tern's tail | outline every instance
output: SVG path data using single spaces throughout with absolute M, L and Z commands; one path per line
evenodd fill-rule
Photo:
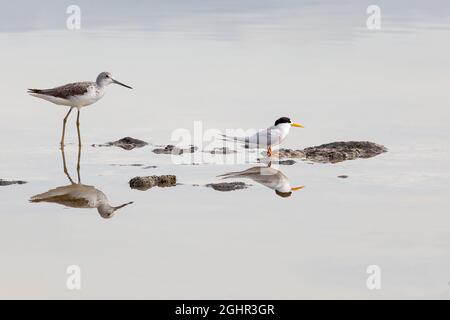
M 226 141 L 230 141 L 245 142 L 245 138 L 233 136 L 229 136 L 222 134 L 221 135 L 219 135 L 223 138 L 220 140 Z

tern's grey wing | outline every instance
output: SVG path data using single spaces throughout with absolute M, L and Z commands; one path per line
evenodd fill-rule
M 277 127 L 273 126 L 272 127 L 265 129 L 260 130 L 253 134 L 245 138 L 245 142 L 253 146 L 264 147 L 280 144 L 282 140 L 281 136 L 281 132 Z
M 50 89 L 29 89 L 28 92 L 31 93 L 39 94 L 56 97 L 57 98 L 67 99 L 72 96 L 82 95 L 85 94 L 94 83 L 92 82 L 78 82 L 76 83 L 72 83 L 68 84 L 58 87 Z
M 249 144 L 253 145 L 264 146 L 272 144 L 267 141 L 278 141 L 280 133 L 278 129 L 274 126 L 271 127 L 266 129 L 261 129 L 247 136 L 233 136 L 221 135 L 224 139 L 224 140 L 237 142 Z

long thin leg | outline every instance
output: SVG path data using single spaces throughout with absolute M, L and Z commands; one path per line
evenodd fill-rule
M 77 119 L 76 125 L 77 125 L 78 138 L 78 142 L 79 146 L 81 146 L 81 142 L 80 127 L 80 110 L 78 110 Z
M 67 120 L 73 108 L 72 106 L 63 120 L 63 127 L 61 140 L 60 145 L 61 143 L 61 147 L 64 147 L 65 132 Z
M 81 184 L 81 178 L 80 171 L 81 165 L 80 167 L 81 153 L 81 148 L 82 148 L 80 144 L 78 147 L 78 154 L 77 167 L 78 183 Z

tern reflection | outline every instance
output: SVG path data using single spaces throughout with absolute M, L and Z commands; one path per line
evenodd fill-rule
M 304 188 L 304 186 L 295 187 L 291 187 L 288 177 L 278 170 L 273 168 L 269 165 L 270 166 L 259 166 L 253 167 L 243 171 L 233 172 L 228 173 L 218 176 L 224 179 L 237 178 L 246 178 L 250 179 L 271 189 L 274 190 L 277 195 L 281 197 L 290 197 L 293 192 Z
M 81 183 L 80 168 L 81 146 L 78 149 L 77 174 L 78 181 L 76 184 L 69 174 L 67 169 L 64 148 L 61 148 L 64 172 L 71 183 L 68 185 L 57 187 L 46 192 L 31 197 L 30 202 L 36 203 L 43 202 L 60 204 L 61 205 L 72 208 L 77 208 L 96 209 L 102 218 L 111 218 L 116 211 L 128 205 L 134 203 L 132 202 L 126 203 L 115 207 L 110 205 L 107 197 L 104 193 L 93 186 L 85 185 Z

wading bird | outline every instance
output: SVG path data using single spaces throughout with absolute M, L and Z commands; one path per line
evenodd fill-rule
M 109 72 L 101 72 L 98 76 L 95 82 L 79 82 L 67 84 L 62 86 L 50 89 L 28 89 L 28 93 L 34 96 L 51 102 L 57 105 L 61 105 L 70 107 L 70 109 L 65 117 L 63 121 L 63 127 L 61 141 L 61 146 L 64 146 L 65 131 L 67 119 L 74 108 L 77 108 L 78 112 L 77 117 L 77 123 L 78 142 L 81 146 L 80 123 L 80 112 L 81 108 L 91 105 L 103 97 L 107 86 L 114 83 L 125 87 L 131 89 L 133 88 L 116 80 L 115 80 Z
M 281 144 L 285 140 L 289 133 L 291 127 L 297 127 L 304 128 L 304 126 L 300 124 L 291 122 L 291 120 L 287 117 L 282 117 L 276 120 L 274 125 L 266 129 L 260 130 L 255 133 L 251 135 L 242 137 L 222 135 L 226 140 L 231 141 L 236 141 L 241 143 L 245 143 L 245 148 L 267 148 L 267 154 L 270 158 L 272 155 L 272 147 Z

